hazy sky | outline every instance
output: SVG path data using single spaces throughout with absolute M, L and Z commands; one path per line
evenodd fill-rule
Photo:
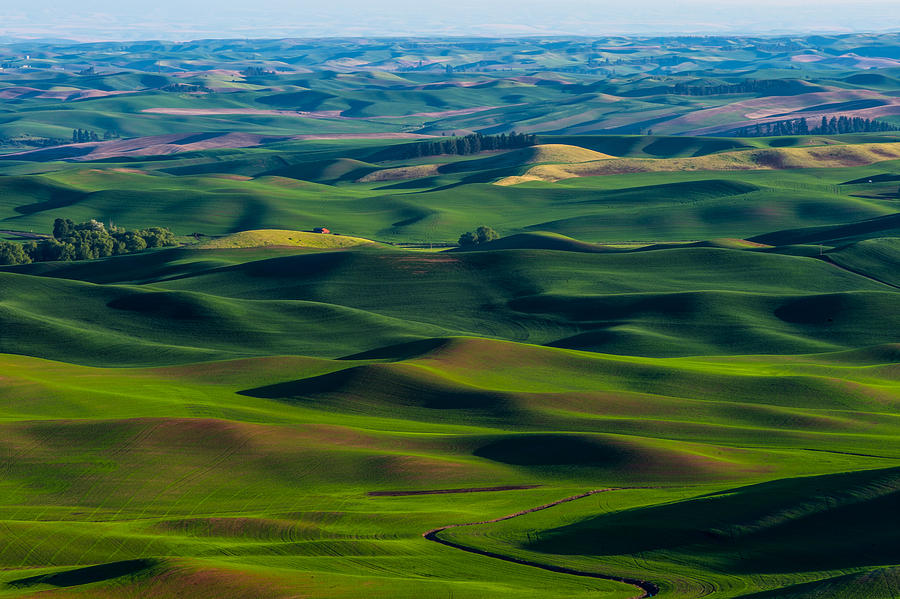
M 166 39 L 183 40 L 210 37 L 282 37 L 432 35 L 591 35 L 681 33 L 781 33 L 900 30 L 900 11 L 895 0 L 455 0 L 187 0 L 151 0 L 147 2 L 119 0 L 0 0 L 0 38 L 30 36 L 82 39 Z

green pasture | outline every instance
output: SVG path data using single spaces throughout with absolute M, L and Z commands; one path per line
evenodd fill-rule
M 629 358 L 472 339 L 450 339 L 349 360 L 278 357 L 136 369 L 88 367 L 7 354 L 3 358 L 2 424 L 5 473 L 0 514 L 6 532 L 1 553 L 6 597 L 53 591 L 80 596 L 176 596 L 185 585 L 201 585 L 196 596 L 280 596 L 301 591 L 327 597 L 353 597 L 362 581 L 378 596 L 451 593 L 462 596 L 634 596 L 634 589 L 614 583 L 561 575 L 472 555 L 424 541 L 420 535 L 433 527 L 499 517 L 595 488 L 640 487 L 631 491 L 612 491 L 502 523 L 440 533 L 457 542 L 549 564 L 653 580 L 672 596 L 692 596 L 714 588 L 723 597 L 877 571 L 891 556 L 870 547 L 886 530 L 862 515 L 892 508 L 897 420 L 882 407 L 898 387 L 889 347 L 870 352 L 864 365 L 856 355 L 676 359 Z M 824 546 L 794 566 L 781 560 L 708 568 L 779 542 L 777 534 L 823 536 L 814 518 L 870 527 L 869 537 L 836 535 L 827 560 Z M 717 376 L 752 390 L 767 378 L 811 389 L 786 404 L 777 395 L 723 393 L 713 384 L 708 398 L 695 392 Z M 489 486 L 499 484 L 543 485 L 532 490 L 400 497 L 366 497 L 367 491 Z M 826 392 L 832 401 L 823 407 L 815 380 L 847 382 Z M 675 385 L 647 392 L 645 385 L 663 375 Z M 708 501 L 722 511 L 722 524 L 709 519 Z M 748 508 L 763 527 L 759 533 L 746 522 Z M 869 546 L 868 552 L 844 552 L 850 542 Z M 490 368 L 483 355 L 502 356 Z M 617 550 L 642 556 L 616 558 Z M 565 541 L 570 528 L 578 542 Z M 106 570 L 82 571 L 106 563 Z
M 612 353 L 653 356 L 824 352 L 894 342 L 896 287 L 824 259 L 831 255 L 800 256 L 759 250 L 692 247 L 668 249 L 603 253 L 533 249 L 468 252 L 416 253 L 381 247 L 337 250 L 172 249 L 85 263 L 40 263 L 0 271 L 3 327 L 0 343 L 3 350 L 86 364 L 138 365 L 278 354 L 300 354 L 336 358 L 427 337 L 466 335 Z
M 638 597 L 642 591 L 624 582 L 551 571 L 556 568 L 653 583 L 664 597 L 887 599 L 897 594 L 899 558 L 892 526 L 898 506 L 900 364 L 897 199 L 887 191 L 897 161 L 848 168 L 626 174 L 499 186 L 493 180 L 523 172 L 542 150 L 379 162 L 374 158 L 402 140 L 314 140 L 91 163 L 0 161 L 0 230 L 50 232 L 54 218 L 101 219 L 132 227 L 169 226 L 191 244 L 84 262 L 46 262 L 0 268 L 0 597 L 98 598 L 421 597 Z M 676 157 L 771 145 L 771 139 L 587 137 L 580 146 L 600 152 Z M 479 248 L 421 252 L 402 249 L 391 242 L 448 242 L 484 223 L 504 236 Z M 370 173 L 406 168 L 425 177 L 374 180 Z M 426 540 L 424 532 L 470 522 L 437 534 L 456 548 Z M 382 493 L 494 488 L 507 490 L 388 495 Z M 606 490 L 533 512 L 529 510 L 594 490 Z M 306 232 L 322 225 L 342 235 L 328 237 Z M 541 140 L 571 146 L 576 138 Z
M 0 445 L 4 475 L 0 490 L 2 597 L 176 597 L 187 588 L 197 597 L 356 597 L 361 583 L 374 596 L 635 597 L 635 587 L 612 581 L 556 573 L 428 542 L 421 534 L 436 527 L 495 519 L 595 489 L 616 489 L 501 522 L 449 529 L 439 536 L 463 546 L 545 565 L 651 581 L 670 597 L 839 596 L 864 584 L 867 597 L 888 597 L 897 580 L 890 531 L 882 525 L 896 510 L 898 355 L 892 313 L 898 292 L 886 282 L 893 259 L 892 239 L 875 239 L 807 256 L 751 244 L 716 244 L 615 250 L 550 235 L 525 235 L 477 252 L 418 253 L 386 248 L 307 249 L 301 248 L 171 249 L 81 263 L 46 263 L 6 268 L 1 272 Z M 372 498 L 370 491 L 482 488 L 499 485 L 539 485 L 524 490 Z
M 647 242 L 759 237 L 762 242 L 777 245 L 827 241 L 839 235 L 762 237 L 774 231 L 790 231 L 812 227 L 846 227 L 851 223 L 891 217 L 898 212 L 897 194 L 865 192 L 884 183 L 843 185 L 847 182 L 897 176 L 896 160 L 866 166 L 819 169 L 639 173 L 574 178 L 555 183 L 531 182 L 510 186 L 493 185 L 493 181 L 523 173 L 530 164 L 526 154 L 513 152 L 479 158 L 441 157 L 375 164 L 367 161 L 385 148 L 384 141 L 284 142 L 271 147 L 204 151 L 166 157 L 56 165 L 48 172 L 16 161 L 0 162 L 0 223 L 1 228 L 29 231 L 48 231 L 54 218 L 99 219 L 134 227 L 156 225 L 162 213 L 175 233 L 219 235 L 255 229 L 307 230 L 323 225 L 338 233 L 389 242 L 454 242 L 461 233 L 486 223 L 506 235 L 531 231 L 548 231 L 596 243 Z M 393 180 L 374 177 L 385 169 L 404 170 L 425 173 Z M 874 231 L 888 237 L 897 226 L 885 226 Z M 856 233 L 850 240 L 860 240 L 871 228 Z

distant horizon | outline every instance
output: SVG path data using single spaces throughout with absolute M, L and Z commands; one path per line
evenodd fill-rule
M 481 40 L 504 39 L 592 39 L 619 38 L 630 39 L 677 38 L 684 37 L 701 39 L 706 38 L 765 38 L 808 37 L 820 35 L 831 36 L 900 35 L 900 28 L 888 30 L 846 31 L 800 31 L 707 33 L 688 31 L 679 31 L 652 33 L 637 33 L 633 32 L 586 34 L 568 34 L 564 33 L 491 35 L 487 34 L 436 34 L 346 35 L 312 35 L 250 36 L 228 35 L 184 38 L 164 37 L 107 37 L 89 38 L 25 35 L 21 36 L 0 34 L 0 45 L 11 45 L 30 42 L 51 44 L 130 43 L 155 42 L 181 44 L 218 40 L 227 41 L 236 41 L 319 40 L 398 40 L 407 39 L 464 40 L 468 39 Z
M 60 9 L 53 0 L 32 0 L 25 5 L 7 8 L 0 16 L 0 41 L 6 43 L 47 39 L 79 41 L 191 41 L 204 39 L 367 38 L 456 38 L 586 37 L 761 36 L 869 34 L 900 33 L 900 12 L 888 0 L 865 0 L 851 4 L 835 0 L 820 0 L 814 6 L 802 0 L 732 0 L 724 3 L 711 0 L 688 0 L 677 4 L 660 0 L 634 0 L 626 5 L 610 0 L 558 0 L 551 5 L 535 0 L 472 0 L 438 1 L 384 0 L 374 4 L 358 0 L 333 0 L 326 5 L 286 0 L 257 0 L 252 6 L 232 0 L 157 0 L 150 6 L 133 6 L 110 0 L 81 0 L 77 6 Z

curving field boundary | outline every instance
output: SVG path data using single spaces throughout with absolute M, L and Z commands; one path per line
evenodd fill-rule
M 629 488 L 627 487 L 596 489 L 577 495 L 568 497 L 546 504 L 497 518 L 483 521 L 459 524 L 452 524 L 427 531 L 422 535 L 427 540 L 464 551 L 513 563 L 529 566 L 552 572 L 620 582 L 634 586 L 641 590 L 642 594 L 636 597 L 640 599 L 654 596 L 659 593 L 659 587 L 654 583 L 637 579 L 607 575 L 548 564 L 544 564 L 528 560 L 474 548 L 440 538 L 439 534 L 447 529 L 495 523 L 543 510 L 565 503 L 588 497 L 595 494 Z

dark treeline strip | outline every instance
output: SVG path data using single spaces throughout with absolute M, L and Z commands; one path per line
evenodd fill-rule
M 165 247 L 177 245 L 174 234 L 166 228 L 155 227 L 139 230 L 128 230 L 116 227 L 106 228 L 103 224 L 93 219 L 83 223 L 75 223 L 68 219 L 56 219 L 54 223 L 53 237 L 39 241 L 31 241 L 24 244 L 0 241 L 0 265 L 15 265 L 36 262 L 85 260 L 138 252 L 150 248 Z
M 71 141 L 73 143 L 78 143 L 95 142 L 100 141 L 100 137 L 96 132 L 91 130 L 73 129 Z M 104 132 L 102 139 L 108 140 L 120 137 L 116 132 L 108 130 Z
M 472 155 L 483 151 L 513 149 L 532 146 L 537 143 L 535 135 L 513 132 L 509 134 L 491 135 L 484 135 L 477 133 L 461 137 L 452 137 L 398 145 L 386 148 L 369 159 L 373 161 L 398 160 L 430 156 L 445 155 Z
M 99 141 L 100 139 L 97 133 L 93 131 L 87 130 L 78 129 L 74 129 L 72 133 L 72 143 L 82 143 L 86 142 Z
M 758 93 L 777 94 L 781 92 L 793 91 L 797 85 L 796 81 L 786 80 L 748 80 L 735 84 L 711 85 L 700 86 L 683 83 L 676 84 L 669 93 L 677 95 L 705 96 L 709 95 Z
M 822 89 L 806 85 L 796 80 L 747 80 L 732 84 L 725 83 L 714 85 L 709 84 L 705 85 L 695 83 L 681 82 L 668 86 L 659 86 L 632 90 L 620 91 L 618 95 L 629 97 L 635 97 L 658 94 L 696 96 L 704 96 L 734 94 L 788 95 L 800 92 L 820 91 Z
M 263 67 L 259 66 L 249 66 L 244 69 L 240 73 L 245 77 L 262 77 L 275 75 L 276 73 L 273 71 L 268 70 Z
M 214 91 L 210 88 L 200 85 L 181 83 L 170 83 L 159 88 L 160 91 L 183 93 L 209 93 Z
M 828 118 L 823 116 L 818 127 L 810 129 L 806 118 L 791 119 L 765 123 L 759 123 L 753 126 L 742 127 L 735 132 L 738 137 L 759 137 L 797 135 L 829 135 L 849 133 L 862 133 L 900 131 L 900 127 L 879 120 L 845 116 Z
M 52 138 L 36 136 L 26 134 L 18 137 L 10 138 L 0 137 L 0 146 L 5 146 L 17 148 L 24 148 L 47 147 L 62 145 L 69 143 L 68 139 L 58 138 Z

